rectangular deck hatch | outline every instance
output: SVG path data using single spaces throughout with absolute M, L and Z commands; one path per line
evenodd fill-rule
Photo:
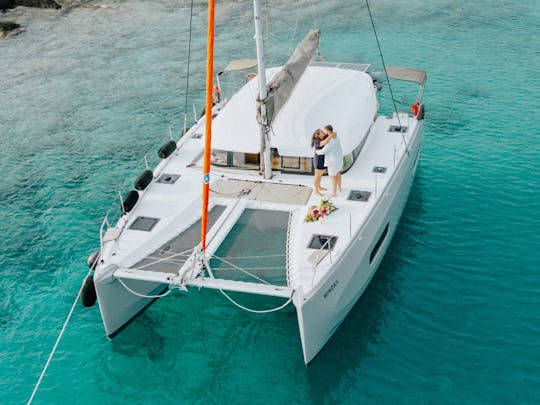
M 157 181 L 158 183 L 165 184 L 173 184 L 177 181 L 180 176 L 181 175 L 164 173 L 165 174 L 161 174 Z
M 129 227 L 129 229 L 150 232 L 153 228 L 159 221 L 160 219 L 158 218 L 148 217 L 138 216 Z
M 307 248 L 314 249 L 330 250 L 334 247 L 337 240 L 337 236 L 325 235 L 319 235 L 315 234 L 312 238 Z
M 389 132 L 406 133 L 408 129 L 408 127 L 404 126 L 399 126 L 393 125 L 389 127 Z
M 347 199 L 349 200 L 356 201 L 366 202 L 370 199 L 371 192 L 367 191 L 355 190 L 351 190 Z

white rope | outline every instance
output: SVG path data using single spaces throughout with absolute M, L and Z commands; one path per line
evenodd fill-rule
M 133 269 L 138 270 L 140 270 L 155 264 L 162 262 L 166 261 L 165 262 L 170 260 L 173 264 L 174 263 L 173 258 L 181 256 L 188 256 L 186 253 L 190 251 L 188 250 L 185 251 L 173 254 L 170 256 L 163 258 L 158 259 L 154 261 L 143 265 L 138 267 L 134 267 Z M 146 258 L 150 257 L 152 256 L 146 256 L 148 257 Z
M 88 272 L 74 301 L 66 319 L 50 354 L 44 367 L 34 388 L 30 398 L 27 403 L 29 405 L 31 404 L 37 391 L 46 372 L 55 353 L 61 339 L 65 331 L 68 324 L 73 313 L 80 296 L 86 280 L 90 275 L 93 270 L 91 268 Z
M 238 270 L 251 277 L 267 285 L 270 285 L 270 283 L 263 279 L 257 276 L 252 274 L 240 267 L 224 259 L 214 255 L 214 258 L 219 260 Z
M 250 270 L 284 270 L 286 269 L 282 266 L 278 266 L 280 267 L 244 267 L 243 269 L 247 271 Z M 223 267 L 217 266 L 213 269 L 219 271 L 226 270 L 239 270 L 235 267 Z
M 157 295 L 152 296 L 141 294 L 132 290 L 125 284 L 121 278 L 116 279 L 118 280 L 123 287 L 131 293 L 139 297 L 143 298 L 147 298 L 151 299 L 164 297 L 171 293 L 173 291 L 170 289 L 165 293 Z
M 284 308 L 291 303 L 294 292 L 292 293 L 290 298 L 282 305 L 278 307 L 266 310 L 254 310 L 243 306 L 239 304 L 235 301 L 226 293 L 222 290 L 218 290 L 233 304 L 239 308 L 252 313 L 262 314 L 276 312 Z
M 169 262 L 173 264 L 178 264 L 186 262 L 189 257 L 189 256 L 186 255 L 186 258 L 177 258 L 179 259 L 171 258 L 166 258 L 165 260 L 161 260 L 164 258 L 160 258 L 149 255 L 150 256 L 146 256 L 145 259 L 155 259 L 157 260 Z M 137 268 L 132 268 L 138 270 L 139 270 L 143 267 L 139 267 Z M 153 262 L 149 264 L 156 264 Z
M 255 310 L 245 307 L 238 303 L 233 299 L 224 291 L 222 289 L 218 289 L 231 303 L 239 308 L 252 313 L 262 314 L 274 312 L 278 311 L 284 308 L 291 303 L 294 293 L 294 289 L 289 299 L 282 305 L 278 307 L 266 310 Z M 210 267 L 209 262 L 205 257 L 204 259 L 205 264 L 211 278 L 215 278 Z
M 164 254 L 168 254 L 172 253 L 174 255 L 169 257 L 178 256 L 190 256 L 192 253 L 192 249 L 190 249 L 176 253 L 177 252 L 171 252 L 170 250 L 162 249 L 157 249 L 156 252 L 161 252 Z
M 279 257 L 283 257 L 286 255 L 282 254 L 276 254 L 274 255 L 270 255 L 250 256 L 225 256 L 222 258 L 231 260 L 232 259 L 258 259 L 262 258 Z

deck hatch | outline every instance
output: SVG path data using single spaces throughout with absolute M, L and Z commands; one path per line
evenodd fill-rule
M 371 192 L 367 191 L 355 190 L 351 190 L 347 199 L 349 200 L 356 201 L 366 202 L 370 199 Z
M 389 132 L 406 133 L 408 129 L 408 127 L 404 126 L 399 126 L 393 125 L 389 127 Z
M 150 232 L 153 228 L 159 221 L 160 219 L 158 218 L 148 217 L 138 216 L 133 222 L 128 229 L 144 231 Z
M 315 234 L 312 238 L 307 248 L 314 249 L 330 250 L 334 247 L 337 240 L 337 236 L 325 235 L 321 235 Z
M 173 184 L 177 181 L 180 176 L 180 175 L 164 173 L 158 178 L 157 182 L 163 184 Z
M 380 173 L 382 174 L 386 172 L 387 168 L 385 167 L 379 166 L 375 166 L 372 171 L 375 173 Z

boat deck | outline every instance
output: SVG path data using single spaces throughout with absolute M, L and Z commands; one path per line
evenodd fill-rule
M 285 244 L 281 253 L 286 256 L 282 263 L 256 267 L 285 268 L 280 274 L 270 277 L 275 285 L 302 286 L 305 292 L 314 287 L 332 265 L 347 249 L 353 236 L 358 233 L 379 198 L 384 198 L 384 190 L 406 149 L 405 144 L 416 122 L 403 113 L 401 123 L 408 126 L 410 131 L 403 133 L 389 131 L 392 125 L 398 125 L 397 118 L 379 117 L 372 127 L 362 150 L 353 166 L 343 176 L 343 191 L 331 201 L 338 209 L 319 222 L 304 222 L 309 206 L 321 204 L 321 198 L 312 192 L 313 175 L 275 173 L 270 181 L 261 180 L 256 171 L 223 169 L 212 166 L 211 181 L 211 205 L 208 253 L 214 255 L 223 243 L 228 244 L 228 237 L 235 237 L 237 231 L 230 233 L 246 210 L 261 210 L 287 213 Z M 188 269 L 180 270 L 200 239 L 201 187 L 201 172 L 199 168 L 202 146 L 198 134 L 205 123 L 202 119 L 197 127 L 193 128 L 180 140 L 178 150 L 168 159 L 160 163 L 154 173 L 156 180 L 144 192 L 133 211 L 123 217 L 117 225 L 114 237 L 105 244 L 105 257 L 109 257 L 120 269 L 132 269 L 131 276 L 145 272 L 157 272 L 153 277 L 159 279 L 158 274 L 180 274 L 185 278 Z M 140 218 L 154 220 L 150 230 L 141 230 L 135 225 Z M 229 280 L 246 280 L 230 274 L 234 266 L 241 267 L 237 261 L 227 271 L 219 273 Z M 158 181 L 164 176 L 176 180 L 163 183 Z M 321 246 L 329 239 L 332 246 L 329 250 Z M 323 184 L 330 188 L 329 177 L 323 177 Z M 244 251 L 243 256 L 258 256 L 250 251 Z M 269 254 L 263 251 L 260 256 Z

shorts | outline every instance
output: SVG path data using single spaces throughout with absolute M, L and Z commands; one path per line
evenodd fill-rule
M 314 158 L 314 165 L 316 169 L 320 170 L 324 170 L 325 166 L 325 156 L 323 155 L 316 155 Z
M 328 166 L 328 175 L 332 177 L 332 176 L 336 176 L 339 172 L 340 173 L 343 167 L 342 165 L 340 166 Z

